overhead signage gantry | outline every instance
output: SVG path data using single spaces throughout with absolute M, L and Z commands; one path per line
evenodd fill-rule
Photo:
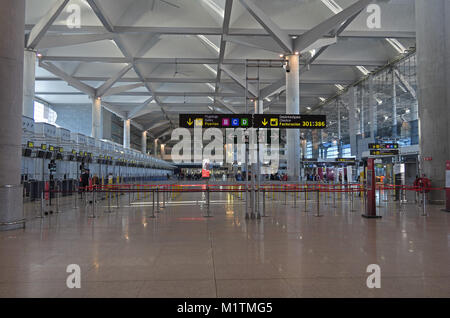
M 253 115 L 245 114 L 232 114 L 228 115 L 222 114 L 179 114 L 179 125 L 183 128 L 267 128 L 302 129 L 322 129 L 326 128 L 327 124 L 325 115 L 298 115 L 276 114 L 257 114 Z

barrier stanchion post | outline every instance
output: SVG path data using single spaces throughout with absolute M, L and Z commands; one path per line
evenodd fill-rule
M 132 185 L 128 186 L 128 190 L 129 196 L 128 195 L 129 200 L 129 204 L 131 207 L 131 186 Z
M 157 202 L 156 209 L 156 213 L 160 213 L 160 201 L 159 190 L 159 186 L 156 186 L 156 194 Z
M 155 193 L 153 188 L 152 190 L 152 212 L 151 216 L 148 217 L 150 218 L 155 218 Z
M 424 188 L 422 191 L 423 201 L 422 208 L 423 206 L 422 211 L 422 216 L 427 216 L 426 209 L 426 192 Z
M 206 186 L 206 192 L 207 208 L 207 214 L 203 217 L 211 217 L 210 212 L 210 191 L 208 183 Z
M 263 189 L 263 213 L 262 217 L 266 217 L 266 208 L 265 204 L 266 206 L 265 202 L 266 204 L 265 189 Z
M 283 188 L 285 196 L 284 195 L 285 199 L 284 197 L 285 201 L 284 199 L 284 205 L 287 205 L 287 191 L 286 186 L 283 185 Z
M 41 196 L 41 201 L 40 216 L 39 214 L 38 218 L 43 218 L 44 216 L 44 191 L 42 191 Z
M 56 185 L 56 213 L 60 213 L 59 198 L 60 200 L 59 193 L 60 195 L 59 191 L 59 187 L 60 186 Z
M 307 212 L 307 189 L 308 191 L 307 187 L 304 187 L 304 202 L 305 212 Z
M 318 188 L 316 191 L 317 196 L 316 194 L 317 202 L 316 215 L 314 216 L 318 217 L 321 217 L 320 212 L 320 191 Z
M 77 198 L 78 200 L 77 192 L 75 186 L 75 184 L 73 184 L 73 191 L 74 195 L 73 193 L 74 199 L 74 208 L 77 209 Z
M 92 215 L 88 217 L 91 218 L 96 218 L 95 211 L 95 204 L 96 206 L 95 199 L 95 192 L 93 187 L 92 190 Z
M 296 208 L 296 203 L 297 199 L 296 201 L 297 191 L 297 187 L 295 186 L 294 196 L 293 200 L 294 198 L 294 206 L 292 207 Z

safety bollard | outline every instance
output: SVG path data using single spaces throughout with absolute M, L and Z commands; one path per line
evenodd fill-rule
M 316 215 L 314 216 L 318 217 L 321 217 L 320 212 L 320 197 L 319 192 L 321 191 L 317 190 L 316 189 L 317 197 L 316 195 L 317 199 L 317 204 Z

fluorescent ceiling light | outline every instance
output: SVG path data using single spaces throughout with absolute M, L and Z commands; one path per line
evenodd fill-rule
M 207 97 L 212 101 L 214 101 L 214 98 L 210 96 Z
M 393 38 L 386 38 L 386 40 L 398 53 L 403 54 L 407 51 L 406 49 L 397 39 Z
M 269 102 L 271 102 L 271 100 L 267 97 L 264 99 Z
M 319 97 L 320 101 L 323 102 L 326 100 L 325 98 L 321 97 Z
M 379 98 L 377 97 L 375 98 L 378 104 L 380 105 L 384 102 Z
M 224 9 L 223 9 L 213 1 L 211 0 L 203 0 L 204 3 L 211 9 L 221 17 L 224 18 Z
M 311 110 L 311 107 L 307 106 L 309 107 L 306 107 L 307 110 Z
M 336 87 L 340 90 L 344 90 L 344 86 L 343 86 L 340 84 L 335 84 Z
M 217 71 L 212 68 L 212 67 L 207 64 L 204 64 L 202 65 L 214 74 L 217 75 Z
M 209 106 L 208 107 L 212 112 L 214 110 L 213 107 Z
M 215 86 L 210 83 L 206 83 L 206 85 L 212 89 L 214 92 L 215 90 Z
M 410 113 L 410 109 L 406 109 L 405 113 L 408 114 Z
M 203 35 L 198 35 L 196 36 L 206 44 L 212 48 L 218 53 L 220 52 L 220 50 L 218 46 L 217 46 L 211 41 Z
M 368 69 L 363 66 L 356 66 L 358 70 L 366 76 L 367 75 L 371 72 L 369 71 L 368 70 Z
M 321 0 L 332 12 L 336 14 L 344 10 L 340 7 L 334 0 Z
M 316 52 L 316 49 L 313 49 L 309 51 L 309 52 L 311 56 L 311 58 L 315 56 Z

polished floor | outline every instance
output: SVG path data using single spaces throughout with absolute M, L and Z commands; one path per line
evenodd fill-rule
M 38 218 L 41 209 L 38 203 L 26 204 L 27 226 L 25 230 L 0 232 L 0 297 L 450 297 L 450 213 L 440 212 L 441 206 L 427 206 L 427 216 L 422 216 L 422 210 L 413 203 L 402 204 L 391 202 L 388 193 L 378 203 L 382 220 L 369 220 L 361 217 L 360 202 L 356 196 L 352 209 L 348 198 L 338 196 L 335 204 L 332 195 L 321 195 L 320 217 L 316 217 L 317 209 L 314 196 L 308 197 L 306 212 L 303 194 L 295 198 L 291 195 L 268 194 L 265 200 L 267 217 L 257 220 L 244 220 L 245 201 L 228 193 L 211 194 L 210 218 L 203 217 L 207 212 L 204 195 L 197 193 L 173 195 L 162 211 L 152 218 L 152 199 L 148 196 L 130 199 L 124 194 L 120 199 L 120 208 L 112 201 L 111 213 L 107 213 L 107 200 L 100 201 L 93 219 L 91 206 L 79 200 L 75 209 L 73 198 L 61 199 L 61 212 Z M 66 285 L 68 264 L 78 264 L 81 268 L 81 289 L 69 289 Z M 381 269 L 381 289 L 369 289 L 366 285 L 368 264 L 378 264 Z

